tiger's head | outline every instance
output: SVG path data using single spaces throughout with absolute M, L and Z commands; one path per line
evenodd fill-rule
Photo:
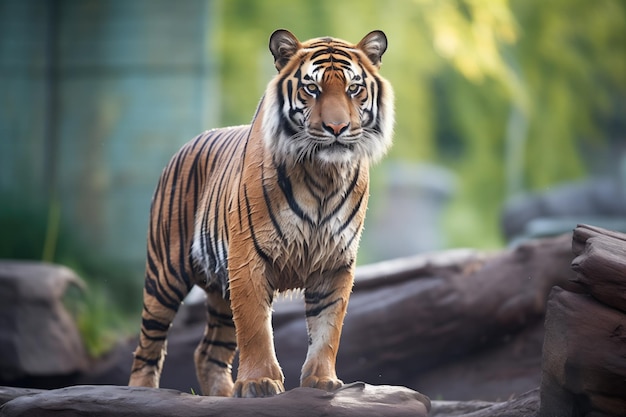
M 387 39 L 382 31 L 371 31 L 356 45 L 334 38 L 317 38 L 302 43 L 288 30 L 277 30 L 270 37 L 269 48 L 273 55 L 278 73 L 269 84 L 265 95 L 262 128 L 266 145 L 279 161 L 296 163 L 308 161 L 323 164 L 349 164 L 356 161 L 374 162 L 384 155 L 391 144 L 394 119 L 393 92 L 389 83 L 378 74 L 382 56 L 387 47 Z

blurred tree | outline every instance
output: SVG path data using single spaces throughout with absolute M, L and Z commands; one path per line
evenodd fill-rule
M 493 247 L 502 245 L 498 221 L 502 203 L 511 194 L 581 177 L 586 171 L 580 143 L 605 139 L 607 120 L 624 115 L 615 115 L 626 94 L 625 49 L 626 3 L 619 0 L 602 0 L 592 3 L 581 0 L 555 0 L 547 3 L 539 0 L 421 0 L 384 2 L 369 0 L 287 2 L 275 0 L 257 2 L 237 1 L 220 1 L 220 15 L 216 49 L 223 60 L 221 66 L 224 124 L 244 123 L 249 120 L 259 97 L 274 70 L 264 42 L 257 42 L 279 27 L 288 28 L 302 39 L 318 36 L 331 35 L 356 42 L 371 29 L 380 28 L 386 32 L 390 40 L 382 71 L 395 87 L 397 115 L 396 137 L 390 158 L 417 161 L 433 161 L 449 166 L 460 178 L 460 187 L 446 218 L 449 246 Z

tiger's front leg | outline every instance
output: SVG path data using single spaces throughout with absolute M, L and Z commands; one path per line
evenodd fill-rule
M 306 318 L 309 337 L 309 345 L 306 359 L 302 369 L 301 378 L 301 386 L 317 388 L 332 391 L 342 386 L 343 382 L 337 378 L 335 369 L 336 359 L 344 318 L 346 313 L 349 296 L 352 288 L 354 271 L 349 269 L 327 278 L 314 287 L 305 289 Z
M 233 397 L 265 397 L 275 395 L 284 391 L 284 377 L 276 357 L 273 340 L 273 334 L 271 320 L 271 308 L 273 300 L 273 292 L 270 288 L 264 275 L 263 260 L 245 262 L 239 267 L 233 266 L 229 267 L 230 279 L 230 291 L 231 305 L 236 331 L 237 342 L 239 349 L 239 364 L 237 380 L 234 386 Z M 229 266 L 238 264 L 229 258 Z

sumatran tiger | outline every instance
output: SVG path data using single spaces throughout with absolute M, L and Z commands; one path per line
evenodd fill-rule
M 383 156 L 391 144 L 394 116 L 392 87 L 378 72 L 388 42 L 383 31 L 372 31 L 356 44 L 328 37 L 301 42 L 287 30 L 276 30 L 268 41 L 278 73 L 269 83 L 250 125 L 206 131 L 182 147 L 163 171 L 151 204 L 140 342 L 135 352 L 129 385 L 158 387 L 165 353 L 167 331 L 184 297 L 195 284 L 206 290 L 208 317 L 204 335 L 193 356 L 202 394 L 244 397 L 270 396 L 284 391 L 284 378 L 274 350 L 271 316 L 273 299 L 278 292 L 294 289 L 303 290 L 309 347 L 301 373 L 301 386 L 333 390 L 343 385 L 336 375 L 335 364 L 344 317 L 352 287 L 356 254 L 365 215 L 369 189 L 369 165 Z M 237 348 L 240 352 L 237 379 L 233 384 L 231 367 Z

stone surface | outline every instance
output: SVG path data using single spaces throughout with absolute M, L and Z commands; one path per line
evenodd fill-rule
M 538 388 L 503 402 L 465 401 L 433 401 L 429 417 L 536 417 L 539 409 L 540 396 Z M 557 413 L 552 417 L 558 417 Z
M 357 383 L 333 394 L 306 388 L 295 389 L 272 399 L 242 399 L 199 397 L 172 390 L 102 386 L 87 386 L 49 391 L 20 389 L 0 387 L 0 406 L 15 398 L 26 397 L 0 408 L 0 416 L 40 416 L 52 415 L 54 409 L 66 416 L 79 415 L 102 416 L 159 416 L 163 415 L 206 416 L 220 415 L 227 416 L 359 416 L 399 416 L 410 415 L 416 417 L 425 416 L 429 401 L 419 394 L 401 387 L 374 386 Z M 535 417 L 539 406 L 539 390 L 535 389 L 503 402 L 469 401 L 432 401 L 428 417 Z
M 82 288 L 84 284 L 73 271 L 65 267 L 37 262 L 0 261 L 0 344 L 0 381 L 7 382 L 27 376 L 35 376 L 39 377 L 65 375 L 86 370 L 88 362 L 88 358 L 75 323 L 63 304 L 63 297 L 71 284 Z
M 67 417 L 88 415 L 94 417 L 122 416 L 147 417 L 183 416 L 190 417 L 198 416 L 209 417 L 213 416 L 228 417 L 267 416 L 279 417 L 308 416 L 331 416 L 342 417 L 397 416 L 426 417 L 430 408 L 430 401 L 424 395 L 403 387 L 375 386 L 362 383 L 353 383 L 332 393 L 310 388 L 298 388 L 273 397 L 249 399 L 199 396 L 172 390 L 130 387 L 108 386 L 77 386 L 20 396 L 4 404 L 0 409 L 0 417 L 41 417 L 62 415 Z

